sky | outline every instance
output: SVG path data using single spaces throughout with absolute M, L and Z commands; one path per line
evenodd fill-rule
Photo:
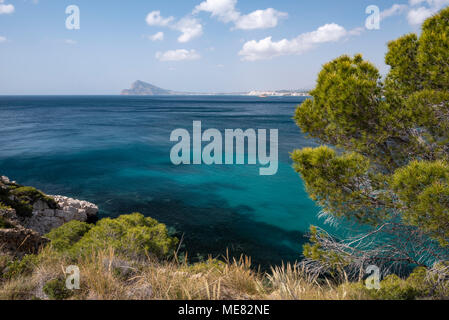
M 268 0 L 131 0 L 127 1 L 81 0 L 0 0 L 0 95 L 118 94 L 136 80 L 142 80 L 166 89 L 193 92 L 239 92 L 255 90 L 311 89 L 323 64 L 343 54 L 360 54 L 377 66 L 382 74 L 389 72 L 384 60 L 388 41 L 410 32 L 419 33 L 422 21 L 449 4 L 449 0 Z M 373 15 L 376 11 L 372 6 L 379 8 L 379 24 L 377 29 Z M 72 8 L 79 9 L 79 21 L 76 15 L 77 11 Z

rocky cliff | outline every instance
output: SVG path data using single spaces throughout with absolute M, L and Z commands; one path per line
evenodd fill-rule
M 41 234 L 45 234 L 69 221 L 76 220 L 86 222 L 95 220 L 98 211 L 98 207 L 92 203 L 63 196 L 50 196 L 56 201 L 56 208 L 51 208 L 45 201 L 39 200 L 33 204 L 33 209 L 32 216 L 24 218 L 21 220 L 24 227 L 31 229 Z
M 34 253 L 43 245 L 49 241 L 42 236 L 67 222 L 74 220 L 86 222 L 95 221 L 98 211 L 98 207 L 92 203 L 63 196 L 53 196 L 47 195 L 36 189 L 31 187 L 24 187 L 4 176 L 0 176 L 0 250 L 9 254 L 19 255 L 29 253 Z

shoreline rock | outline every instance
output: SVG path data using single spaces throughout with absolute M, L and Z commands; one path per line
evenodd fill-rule
M 13 207 L 16 204 L 23 206 L 23 199 L 13 193 L 14 191 L 24 187 L 4 176 L 0 176 L 0 190 L 5 201 L 11 203 L 0 203 L 0 218 L 7 223 L 9 227 L 0 227 L 0 252 L 16 255 L 35 253 L 44 245 L 50 241 L 43 236 L 53 229 L 73 220 L 85 222 L 94 222 L 97 220 L 98 208 L 95 204 L 85 201 L 59 195 L 47 195 L 33 188 L 29 188 L 34 197 L 37 193 L 40 198 L 27 197 L 34 200 L 29 200 L 27 204 L 30 208 L 31 214 L 23 215 L 19 215 Z
M 42 235 L 48 233 L 53 229 L 61 226 L 65 223 L 75 220 L 86 222 L 94 221 L 98 212 L 98 207 L 94 204 L 87 201 L 75 199 L 69 197 L 57 195 L 54 196 L 50 195 L 48 196 L 54 199 L 57 207 L 54 209 L 50 208 L 45 201 L 39 200 L 33 204 L 32 216 L 21 218 L 21 223 L 24 227 L 35 231 Z
M 38 253 L 39 249 L 49 242 L 48 238 L 43 237 L 38 233 L 30 229 L 25 228 L 19 225 L 14 225 L 14 228 L 4 229 L 0 229 L 0 252 L 15 256 L 21 256 L 25 254 L 34 254 Z

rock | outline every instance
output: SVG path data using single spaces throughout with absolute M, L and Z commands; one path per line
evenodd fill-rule
M 1 182 L 6 183 L 4 184 L 9 184 L 10 182 L 9 178 L 5 176 L 1 176 Z
M 58 217 L 63 218 L 65 214 L 63 210 L 61 210 L 57 209 L 56 211 L 55 209 L 55 216 Z
M 16 222 L 25 228 L 33 230 L 41 235 L 45 234 L 67 222 L 74 220 L 85 222 L 91 222 L 96 220 L 96 216 L 98 212 L 98 207 L 94 204 L 87 201 L 75 199 L 58 195 L 53 196 L 47 196 L 54 199 L 56 203 L 56 207 L 50 208 L 48 203 L 42 200 L 38 200 L 32 204 L 33 208 L 31 217 L 20 217 L 16 215 L 14 210 L 7 213 L 7 218 L 12 221 Z M 3 184 L 10 183 L 9 177 L 1 176 L 0 179 Z M 12 200 L 15 198 L 11 195 Z
M 55 216 L 55 210 L 53 209 L 46 209 L 43 211 L 43 215 L 47 217 L 50 217 Z
M 9 221 L 13 223 L 18 224 L 19 222 L 18 218 L 14 209 L 0 209 L 0 217 L 2 217 Z
M 81 201 L 72 199 L 69 199 L 68 202 L 68 206 L 69 206 L 73 208 L 77 208 L 77 209 L 81 208 Z
M 38 253 L 39 249 L 49 242 L 49 240 L 43 237 L 38 233 L 29 229 L 27 229 L 17 225 L 14 229 L 0 229 L 0 241 L 1 245 L 0 250 L 4 253 L 16 256 L 21 256 L 25 254 L 33 254 Z
M 49 208 L 48 204 L 45 201 L 39 200 L 33 204 L 33 211 L 44 211 Z
M 74 220 L 85 222 L 91 218 L 96 216 L 98 212 L 98 207 L 92 203 L 63 196 L 55 195 L 56 196 L 51 196 L 55 201 L 57 205 L 57 209 L 43 209 L 42 205 L 37 206 L 38 210 L 33 210 L 33 217 L 29 219 L 25 222 L 26 226 L 42 234 L 46 234 L 54 228 L 58 227 L 67 222 Z
M 63 211 L 68 215 L 72 215 L 78 213 L 78 209 L 76 207 L 66 206 L 64 208 L 63 206 Z
M 87 221 L 87 217 L 86 210 L 84 209 L 79 209 L 78 212 L 76 220 L 83 221 Z
M 63 219 L 65 222 L 69 222 L 73 220 L 77 220 L 76 218 L 76 214 L 71 212 L 64 211 L 65 215 L 64 213 Z

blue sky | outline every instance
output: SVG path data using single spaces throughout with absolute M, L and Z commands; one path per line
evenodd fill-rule
M 423 19 L 449 4 L 449 0 L 337 0 L 275 0 L 177 0 L 153 1 L 147 0 L 113 1 L 94 0 L 0 0 L 0 94 L 117 94 L 137 79 L 149 82 L 160 87 L 180 91 L 209 92 L 225 92 L 311 88 L 323 63 L 343 54 L 361 53 L 384 73 L 388 70 L 383 63 L 387 42 L 409 32 L 419 32 Z M 369 30 L 365 27 L 366 9 L 370 5 L 377 5 L 381 12 L 380 30 Z M 66 29 L 66 8 L 71 4 L 80 8 L 80 30 Z

